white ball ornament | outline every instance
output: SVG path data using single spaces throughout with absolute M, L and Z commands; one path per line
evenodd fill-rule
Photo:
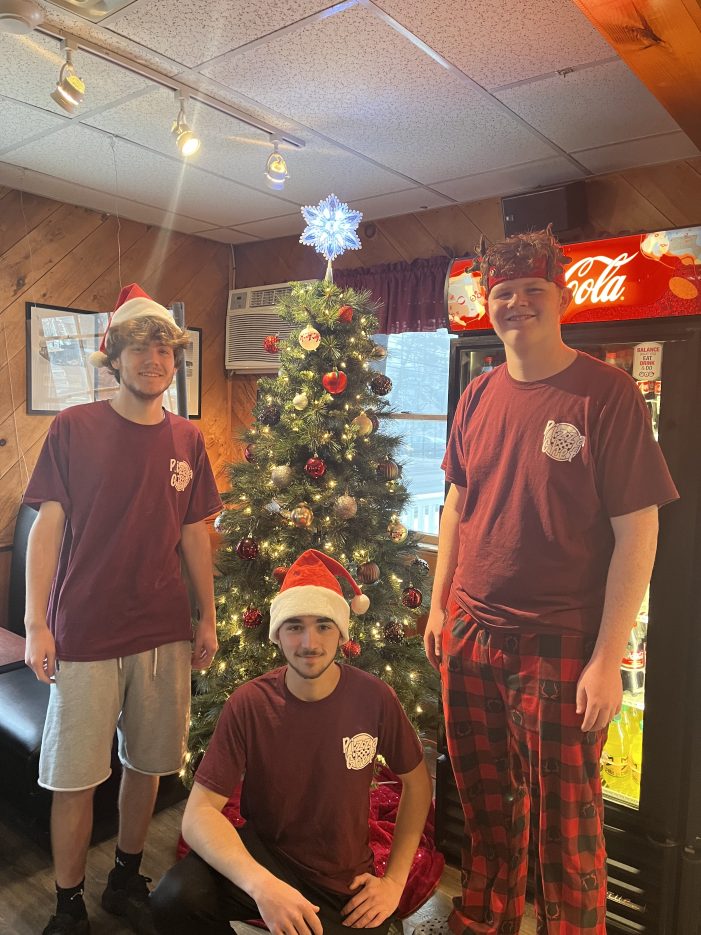
M 306 351 L 311 351 L 316 350 L 320 342 L 320 332 L 309 324 L 301 332 L 298 339 L 300 346 Z

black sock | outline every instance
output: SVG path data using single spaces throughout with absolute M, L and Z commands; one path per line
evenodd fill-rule
M 65 913 L 70 915 L 77 919 L 85 918 L 87 913 L 83 898 L 84 888 L 84 880 L 76 886 L 68 888 L 63 888 L 56 884 L 57 902 L 57 913 Z
M 124 852 L 117 846 L 115 852 L 115 868 L 112 873 L 112 878 L 114 885 L 120 888 L 129 878 L 138 874 L 143 854 L 143 851 L 136 854 L 132 854 Z

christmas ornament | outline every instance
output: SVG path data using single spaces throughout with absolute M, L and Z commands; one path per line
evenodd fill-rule
M 353 316 L 353 310 L 351 306 L 346 305 L 339 307 L 338 316 L 339 320 L 345 323 L 351 323 Z
M 216 532 L 221 532 L 222 524 L 224 516 L 226 511 L 222 511 L 215 519 L 213 525 Z
M 243 560 L 253 560 L 259 555 L 259 546 L 255 539 L 248 537 L 244 537 L 236 545 L 235 550 L 239 558 Z
M 278 465 L 271 468 L 271 481 L 277 488 L 282 489 L 286 488 L 291 482 L 293 478 L 293 473 L 292 468 L 288 465 Z
M 378 416 L 373 412 L 366 412 L 367 415 L 372 424 L 372 431 L 377 431 L 380 425 Z
M 298 341 L 301 347 L 306 351 L 311 351 L 316 350 L 320 342 L 320 332 L 309 324 L 301 332 L 298 338 Z
M 337 395 L 343 392 L 347 385 L 347 376 L 341 371 L 336 370 L 325 373 L 322 378 L 322 384 L 327 391 L 333 395 Z
M 242 617 L 243 623 L 246 628 L 252 629 L 261 625 L 263 618 L 261 611 L 255 608 L 248 608 L 243 612 Z
M 383 635 L 386 641 L 397 644 L 402 643 L 404 638 L 404 629 L 401 623 L 396 620 L 391 620 L 383 627 Z
M 350 659 L 358 657 L 361 652 L 361 648 L 358 642 L 350 639 L 349 641 L 343 644 L 341 648 L 343 654 L 346 658 Z
M 380 567 L 374 562 L 367 562 L 358 566 L 357 574 L 360 581 L 365 584 L 372 584 L 378 581 L 380 576 Z
M 362 217 L 361 212 L 350 210 L 347 204 L 340 202 L 336 195 L 332 194 L 315 206 L 307 206 L 300 208 L 307 224 L 300 238 L 302 244 L 312 246 L 330 262 L 348 249 L 359 249 L 361 244 L 356 231 Z
M 267 353 L 274 354 L 279 352 L 280 338 L 276 335 L 268 335 L 263 340 L 263 347 Z
M 395 544 L 402 544 L 406 539 L 408 534 L 408 530 L 402 523 L 397 520 L 393 520 L 387 527 L 390 538 Z
M 252 463 L 255 459 L 255 444 L 251 443 L 246 446 L 244 450 L 244 457 L 247 462 Z
M 264 506 L 264 509 L 268 512 L 272 514 L 276 514 L 281 512 L 281 506 L 277 500 L 273 499 Z
M 365 412 L 362 412 L 352 420 L 351 424 L 356 430 L 359 436 L 363 437 L 372 433 L 373 429 L 373 424 L 371 420 Z
M 320 479 L 326 472 L 326 465 L 322 458 L 316 457 L 312 457 L 307 460 L 304 470 L 311 477 L 315 479 Z
M 262 409 L 258 417 L 258 421 L 262 424 L 270 427 L 277 425 L 281 417 L 281 408 L 276 404 L 269 404 Z
M 371 358 L 376 360 L 385 359 L 387 355 L 387 348 L 379 344 L 375 344 L 371 350 L 370 355 Z
M 293 399 L 293 405 L 296 410 L 301 411 L 305 409 L 308 405 L 308 398 L 306 393 L 302 392 L 295 395 Z
M 272 570 L 272 575 L 278 585 L 281 585 L 287 573 L 288 569 L 286 566 L 277 566 Z
M 389 459 L 379 462 L 376 467 L 376 472 L 379 477 L 389 481 L 396 480 L 401 473 L 399 465 Z
M 385 396 L 392 390 L 392 382 L 390 378 L 383 374 L 377 373 L 370 379 L 369 384 L 373 393 L 378 396 Z
M 409 586 L 402 591 L 401 601 L 404 606 L 410 609 L 416 609 L 421 605 L 423 598 L 422 592 L 418 589 L 412 586 Z
M 346 520 L 354 517 L 357 513 L 358 505 L 355 498 L 348 494 L 344 494 L 338 498 L 333 508 L 335 514 L 339 519 Z
M 305 504 L 300 504 L 290 512 L 290 518 L 297 528 L 306 528 L 310 527 L 314 519 L 313 511 Z
M 420 574 L 425 574 L 429 572 L 429 563 L 420 557 L 416 557 L 411 564 L 412 567 L 417 569 Z

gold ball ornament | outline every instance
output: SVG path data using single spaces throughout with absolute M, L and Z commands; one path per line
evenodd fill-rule
M 406 527 L 398 520 L 394 520 L 388 525 L 387 529 L 390 539 L 396 544 L 402 544 L 407 539 L 408 531 Z
M 290 484 L 293 478 L 293 471 L 289 465 L 280 465 L 272 467 L 271 471 L 271 479 L 273 484 L 279 489 L 284 489 Z
M 309 401 L 306 393 L 300 392 L 294 396 L 293 401 L 293 405 L 296 410 L 301 411 L 307 408 Z
M 320 341 L 320 332 L 309 324 L 301 332 L 298 339 L 300 346 L 306 351 L 313 351 L 318 348 Z
M 373 429 L 373 424 L 371 420 L 364 411 L 362 412 L 352 420 L 351 424 L 356 430 L 359 436 L 363 437 L 372 433 Z
M 305 504 L 300 504 L 292 510 L 290 514 L 290 518 L 296 527 L 301 528 L 308 528 L 312 525 L 314 518 L 312 510 Z
M 348 494 L 341 495 L 334 505 L 334 512 L 337 518 L 344 520 L 352 518 L 357 514 L 358 506 L 356 499 L 352 496 Z

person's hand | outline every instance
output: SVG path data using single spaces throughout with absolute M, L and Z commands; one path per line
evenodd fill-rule
M 196 628 L 191 659 L 191 665 L 193 669 L 205 669 L 210 666 L 218 649 L 218 642 L 215 621 L 209 622 L 201 620 Z
M 347 927 L 362 928 L 379 926 L 393 913 L 399 904 L 404 887 L 388 876 L 377 877 L 369 873 L 365 873 L 355 877 L 350 886 L 350 890 L 358 890 L 340 912 L 344 917 L 343 925 Z
M 429 613 L 423 638 L 425 651 L 429 663 L 438 671 L 440 670 L 442 633 L 445 622 L 446 614 L 444 610 L 432 608 Z
M 584 715 L 581 727 L 583 732 L 596 731 L 606 728 L 614 716 L 620 712 L 622 701 L 622 683 L 620 669 L 617 663 L 605 663 L 592 659 L 584 668 L 578 680 L 576 698 L 576 712 Z
M 47 626 L 45 624 L 38 626 L 26 626 L 25 663 L 32 670 L 38 680 L 50 684 L 51 680 L 55 673 L 56 657 L 55 640 Z
M 323 935 L 323 929 L 317 914 L 320 907 L 313 904 L 296 889 L 279 879 L 274 878 L 266 883 L 263 893 L 254 897 L 263 921 L 272 935 Z

